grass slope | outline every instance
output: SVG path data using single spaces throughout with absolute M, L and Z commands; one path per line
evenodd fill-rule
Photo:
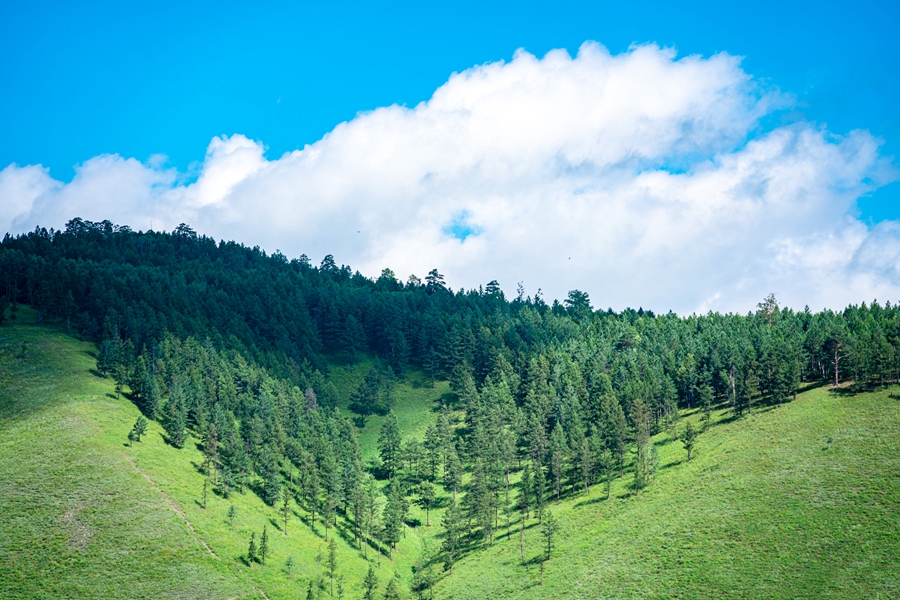
M 900 405 L 886 393 L 842 396 L 820 387 L 801 394 L 795 402 L 733 422 L 717 412 L 711 428 L 699 437 L 693 460 L 688 463 L 681 443 L 657 435 L 662 469 L 650 487 L 636 495 L 630 490 L 630 474 L 615 481 L 609 501 L 599 485 L 550 505 L 562 526 L 540 587 L 538 583 L 539 526 L 529 519 L 525 540 L 525 564 L 520 560 L 517 535 L 508 540 L 500 533 L 488 551 L 471 550 L 435 588 L 435 598 L 697 598 L 740 597 L 779 598 L 900 598 L 900 485 Z M 51 329 L 33 326 L 34 314 L 23 308 L 18 324 L 0 327 L 0 597 L 169 598 L 304 598 L 308 581 L 323 582 L 325 545 L 321 523 L 314 533 L 304 521 L 309 517 L 293 503 L 288 537 L 282 535 L 279 515 L 250 492 L 225 500 L 210 494 L 207 509 L 200 507 L 202 457 L 192 439 L 180 452 L 163 443 L 161 427 L 152 422 L 143 442 L 128 447 L 124 440 L 139 411 L 126 399 L 114 399 L 112 382 L 93 375 L 95 348 Z M 432 527 L 424 527 L 425 512 L 413 504 L 408 527 L 392 562 L 369 551 L 383 589 L 387 578 L 397 575 L 404 590 L 409 588 L 414 564 L 423 554 L 433 556 L 440 544 L 440 508 L 431 510 Z M 396 386 L 394 409 L 404 435 L 421 437 L 449 392 L 445 381 L 433 387 L 418 373 Z M 340 572 L 347 578 L 348 598 L 357 598 L 367 566 L 344 524 L 338 531 Z M 265 566 L 244 563 L 250 531 L 258 534 L 268 524 L 273 555 Z M 332 369 L 343 407 L 370 364 Z M 366 462 L 375 462 L 381 417 L 371 417 L 359 438 Z M 224 518 L 231 503 L 238 509 L 233 529 Z M 437 506 L 446 505 L 448 495 L 439 488 Z M 289 556 L 295 564 L 289 572 L 284 566 Z
M 900 598 L 900 404 L 886 392 L 845 397 L 822 387 L 804 392 L 792 403 L 728 423 L 722 413 L 698 439 L 693 458 L 688 464 L 683 446 L 661 434 L 653 440 L 659 445 L 661 469 L 655 482 L 635 496 L 630 489 L 630 474 L 614 483 L 609 501 L 598 485 L 586 495 L 578 494 L 551 507 L 561 526 L 551 559 L 546 565 L 544 586 L 538 585 L 539 528 L 532 522 L 526 534 L 525 566 L 520 559 L 517 539 L 499 541 L 485 553 L 470 554 L 436 589 L 440 598 Z
M 324 556 L 328 553 L 321 521 L 314 532 L 307 526 L 308 515 L 292 502 L 287 537 L 283 535 L 281 515 L 252 493 L 232 494 L 228 501 L 210 493 L 206 510 L 200 504 L 203 477 L 197 469 L 203 458 L 192 437 L 181 451 L 164 444 L 161 426 L 152 421 L 142 442 L 127 446 L 127 434 L 139 413 L 130 400 L 114 397 L 113 381 L 95 376 L 96 348 L 47 327 L 36 327 L 34 313 L 23 307 L 17 324 L 0 327 L 0 560 L 0 598 L 291 598 L 304 597 L 310 579 L 318 586 L 325 582 Z M 347 598 L 358 597 L 367 566 L 344 525 L 337 536 L 339 572 L 345 575 Z M 402 589 L 407 587 L 419 549 L 417 536 L 409 533 L 392 563 L 368 551 L 383 587 L 388 578 L 400 573 Z M 258 535 L 267 524 L 272 554 L 266 565 L 248 565 L 244 560 L 251 531 Z M 405 422 L 414 417 L 404 408 L 413 401 L 408 386 L 398 386 L 398 406 Z M 232 503 L 238 512 L 233 528 L 226 522 L 227 509 Z M 376 418 L 366 432 L 377 437 Z M 290 556 L 294 565 L 288 572 L 284 565 Z

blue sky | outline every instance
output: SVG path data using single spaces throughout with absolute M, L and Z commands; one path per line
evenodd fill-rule
M 641 2 L 544 3 L 426 2 L 332 3 L 273 2 L 243 3 L 4 2 L 0 11 L 0 120 L 0 164 L 44 164 L 57 179 L 70 180 L 73 166 L 103 152 L 143 159 L 163 153 L 180 169 L 201 158 L 211 136 L 238 133 L 266 142 L 269 157 L 304 146 L 361 111 L 397 103 L 411 106 L 427 99 L 451 72 L 510 57 L 520 46 L 539 57 L 554 47 L 574 52 L 586 40 L 597 40 L 616 54 L 635 42 L 674 46 L 680 54 L 708 55 L 721 51 L 744 56 L 744 70 L 798 97 L 798 107 L 780 119 L 802 118 L 826 124 L 833 134 L 863 128 L 885 140 L 884 154 L 900 156 L 900 10 L 897 2 Z M 900 218 L 900 185 L 891 185 L 861 203 L 865 218 Z
M 895 3 L 654 2 L 530 3 L 188 3 L 2 3 L 0 15 L 0 232 L 62 225 L 73 216 L 167 230 L 185 221 L 201 232 L 316 260 L 328 253 L 374 277 L 386 266 L 404 278 L 438 267 L 453 287 L 476 287 L 496 278 L 509 294 L 523 281 L 526 293 L 561 299 L 572 288 L 587 290 L 598 306 L 641 306 L 659 311 L 749 310 L 770 291 L 794 308 L 837 308 L 849 302 L 900 299 L 900 84 L 900 11 Z

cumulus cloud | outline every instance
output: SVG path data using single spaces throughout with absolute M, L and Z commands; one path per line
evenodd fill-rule
M 438 268 L 454 287 L 473 287 L 497 278 L 509 293 L 522 281 L 530 294 L 542 287 L 546 297 L 563 297 L 570 288 L 587 291 L 597 306 L 642 306 L 661 311 L 749 310 L 769 291 L 791 306 L 834 307 L 863 300 L 900 298 L 900 223 L 885 222 L 870 230 L 853 216 L 857 199 L 898 176 L 891 163 L 880 155 L 878 141 L 864 131 L 838 137 L 811 122 L 762 129 L 761 118 L 790 105 L 790 97 L 760 85 L 729 55 L 677 58 L 674 51 L 646 44 L 615 56 L 596 43 L 585 43 L 575 58 L 556 50 L 539 59 L 520 50 L 511 61 L 485 64 L 452 76 L 428 101 L 411 108 L 391 105 L 340 124 L 318 142 L 269 161 L 263 143 L 238 135 L 214 138 L 193 182 L 174 170 L 113 155 L 94 157 L 78 167 L 71 183 L 56 182 L 43 167 L 11 165 L 0 172 L 0 229 L 23 231 L 39 225 L 60 227 L 68 218 L 108 219 L 140 229 L 170 229 L 184 221 L 199 231 L 295 256 L 304 253 L 317 259 L 328 253 L 371 276 L 388 266 L 402 276 Z

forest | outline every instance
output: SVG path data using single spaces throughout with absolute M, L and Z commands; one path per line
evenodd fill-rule
M 97 345 L 96 374 L 107 378 L 142 411 L 130 437 L 139 440 L 148 419 L 162 424 L 169 445 L 181 449 L 190 435 L 201 441 L 204 459 L 201 469 L 212 495 L 255 494 L 287 520 L 291 501 L 309 514 L 307 525 L 328 535 L 339 524 L 352 532 L 355 548 L 393 560 L 412 501 L 429 513 L 438 491 L 450 497 L 439 520 L 443 539 L 434 559 L 448 575 L 461 556 L 485 550 L 514 523 L 538 522 L 550 561 L 556 533 L 553 506 L 562 499 L 625 478 L 635 491 L 652 485 L 660 466 L 653 436 L 664 431 L 683 446 L 689 461 L 695 438 L 706 429 L 681 420 L 684 410 L 697 410 L 706 426 L 715 407 L 737 422 L 757 410 L 790 403 L 803 386 L 840 386 L 849 394 L 885 388 L 900 379 L 898 306 L 875 301 L 824 313 L 780 307 L 772 294 L 747 314 L 679 315 L 640 309 L 595 309 L 587 293 L 573 289 L 564 300 L 547 302 L 539 295 L 507 298 L 496 280 L 471 290 L 453 290 L 436 269 L 403 282 L 387 267 L 373 280 L 326 256 L 317 267 L 306 255 L 293 258 L 207 237 L 182 224 L 172 232 L 136 232 L 126 226 L 74 219 L 62 230 L 39 229 L 0 241 L 0 325 L 16 320 L 20 304 L 37 310 L 39 320 Z M 392 410 L 396 386 L 412 371 L 424 373 L 430 386 L 449 379 L 451 391 L 421 439 L 402 431 Z M 349 392 L 349 413 L 338 409 L 340 391 L 330 375 L 336 365 L 368 364 L 366 376 Z M 374 414 L 386 417 L 379 432 L 377 460 L 364 461 L 357 433 Z M 433 571 L 420 570 L 413 587 L 422 595 L 433 583 Z M 255 536 L 247 549 L 250 562 L 261 557 Z

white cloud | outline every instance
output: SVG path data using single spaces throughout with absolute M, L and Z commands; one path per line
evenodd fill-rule
M 510 293 L 521 280 L 531 294 L 540 286 L 548 297 L 563 297 L 570 288 L 586 290 L 597 306 L 642 306 L 661 311 L 748 310 L 770 290 L 791 306 L 834 307 L 863 300 L 900 298 L 900 223 L 884 223 L 870 230 L 852 216 L 858 197 L 896 177 L 895 169 L 879 155 L 878 142 L 864 131 L 838 137 L 809 122 L 760 131 L 760 118 L 790 104 L 790 97 L 762 87 L 740 67 L 739 59 L 725 54 L 677 59 L 671 50 L 642 45 L 616 56 L 590 42 L 574 57 L 557 50 L 540 59 L 521 51 L 508 63 L 490 63 L 453 75 L 428 101 L 413 108 L 392 106 L 361 114 L 305 148 L 268 161 L 262 143 L 239 136 L 213 138 L 195 181 L 186 185 L 178 172 L 116 156 L 98 156 L 80 166 L 70 184 L 57 183 L 41 167 L 11 165 L 0 173 L 0 229 L 24 231 L 38 224 L 58 227 L 73 216 L 169 229 L 184 221 L 199 231 L 296 256 L 303 252 L 317 259 L 328 253 L 371 276 L 388 266 L 403 277 L 437 267 L 454 287 L 472 287 L 497 278 Z M 467 228 L 473 233 L 462 239 L 452 236 Z

